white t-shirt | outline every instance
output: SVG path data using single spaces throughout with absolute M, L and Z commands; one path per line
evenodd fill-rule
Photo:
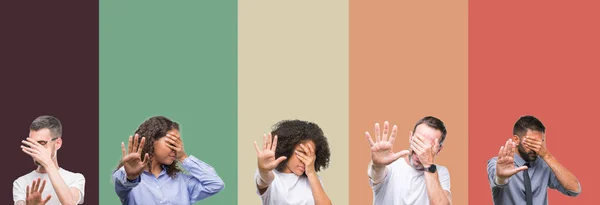
M 402 158 L 387 166 L 387 174 L 383 180 L 374 186 L 373 180 L 369 180 L 374 193 L 374 205 L 425 205 L 429 203 L 425 178 L 424 171 L 420 171 L 415 169 L 405 162 L 405 158 Z M 442 189 L 446 190 L 450 193 L 450 177 L 447 168 L 442 166 L 436 165 L 438 176 Z M 372 166 L 369 165 L 368 173 L 372 173 Z
M 26 201 L 26 188 L 29 184 L 30 189 L 33 181 L 39 178 L 41 183 L 45 178 L 46 184 L 44 190 L 42 194 L 42 199 L 46 199 L 47 195 L 51 195 L 51 199 L 48 201 L 47 205 L 60 205 L 60 202 L 55 192 L 51 182 L 47 173 L 42 174 L 35 170 L 25 175 L 20 177 L 13 182 L 13 199 L 15 204 L 19 201 Z M 79 173 L 74 173 L 60 168 L 59 173 L 61 177 L 65 182 L 68 187 L 73 187 L 78 189 L 80 193 L 80 196 L 78 200 L 78 204 L 83 204 L 84 195 L 85 179 L 83 175 Z
M 284 173 L 274 170 L 273 171 L 275 177 L 273 181 L 261 196 L 257 189 L 257 194 L 259 194 L 262 200 L 262 205 L 315 205 L 314 200 L 310 186 L 308 178 L 305 176 L 298 176 L 293 173 Z M 259 174 L 257 169 L 255 176 L 255 184 L 260 180 Z

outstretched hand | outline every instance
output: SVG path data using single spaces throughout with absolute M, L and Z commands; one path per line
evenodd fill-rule
M 505 145 L 500 148 L 498 155 L 498 159 L 496 163 L 496 174 L 499 178 L 499 182 L 509 178 L 515 174 L 521 171 L 528 169 L 528 166 L 515 167 L 514 162 L 514 155 L 515 143 L 510 138 L 505 144 Z
M 43 201 L 42 198 L 42 194 L 44 190 L 46 183 L 46 179 L 45 181 L 44 179 L 40 186 L 40 183 L 41 179 L 39 178 L 36 180 L 34 180 L 31 186 L 27 185 L 26 190 L 26 204 L 29 205 L 44 205 L 50 200 L 51 196 L 50 193 Z
M 145 154 L 144 160 L 141 159 L 141 153 L 145 143 L 145 137 L 142 137 L 138 145 L 139 135 L 135 133 L 135 137 L 129 136 L 128 149 L 126 153 L 124 143 L 123 141 L 121 145 L 122 149 L 122 157 L 121 161 L 123 164 L 126 173 L 129 180 L 133 180 L 137 178 L 144 170 L 147 164 L 147 161 L 149 157 L 148 153 Z
M 386 166 L 399 159 L 409 154 L 409 150 L 403 150 L 394 154 L 393 149 L 393 144 L 397 134 L 397 127 L 395 124 L 392 129 L 391 136 L 390 134 L 388 138 L 389 130 L 389 123 L 386 121 L 384 124 L 383 136 L 380 131 L 380 127 L 378 123 L 375 124 L 375 142 L 369 133 L 370 132 L 365 133 L 367 139 L 370 145 L 371 157 L 374 166 Z
M 254 140 L 254 144 L 257 154 L 257 161 L 258 167 L 260 171 L 271 171 L 277 167 L 281 162 L 287 159 L 284 155 L 276 159 L 275 156 L 275 152 L 276 150 L 278 137 L 276 136 L 273 138 L 270 132 L 267 136 L 266 133 L 263 137 L 263 142 L 264 140 L 262 151 Z

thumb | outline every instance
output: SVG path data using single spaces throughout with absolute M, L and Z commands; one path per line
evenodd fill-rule
M 394 153 L 393 157 L 394 161 L 407 155 L 410 153 L 408 150 L 402 150 L 402 151 L 395 153 Z
M 51 199 L 51 195 L 48 195 L 45 200 L 42 201 L 45 203 L 46 203 Z
M 529 168 L 526 166 L 522 166 L 520 167 L 519 167 L 513 170 L 511 175 L 513 175 L 524 170 L 526 170 Z
M 284 156 L 280 156 L 282 157 L 277 158 L 274 163 L 276 164 L 274 165 L 278 165 L 282 162 L 288 158 Z

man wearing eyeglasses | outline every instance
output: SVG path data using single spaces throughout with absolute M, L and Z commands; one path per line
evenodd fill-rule
M 85 181 L 83 174 L 70 172 L 59 167 L 57 159 L 57 151 L 62 147 L 62 126 L 59 120 L 52 116 L 40 116 L 33 121 L 30 127 L 29 137 L 22 141 L 21 149 L 25 153 L 32 157 L 37 169 L 15 180 L 13 184 L 13 199 L 16 205 L 41 205 L 46 204 L 50 205 L 59 204 L 67 205 L 74 204 L 83 204 Z M 49 179 L 50 185 L 45 185 Z

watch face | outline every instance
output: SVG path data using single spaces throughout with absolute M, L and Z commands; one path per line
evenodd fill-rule
M 436 172 L 436 165 L 431 165 L 428 169 L 428 171 L 432 173 Z

